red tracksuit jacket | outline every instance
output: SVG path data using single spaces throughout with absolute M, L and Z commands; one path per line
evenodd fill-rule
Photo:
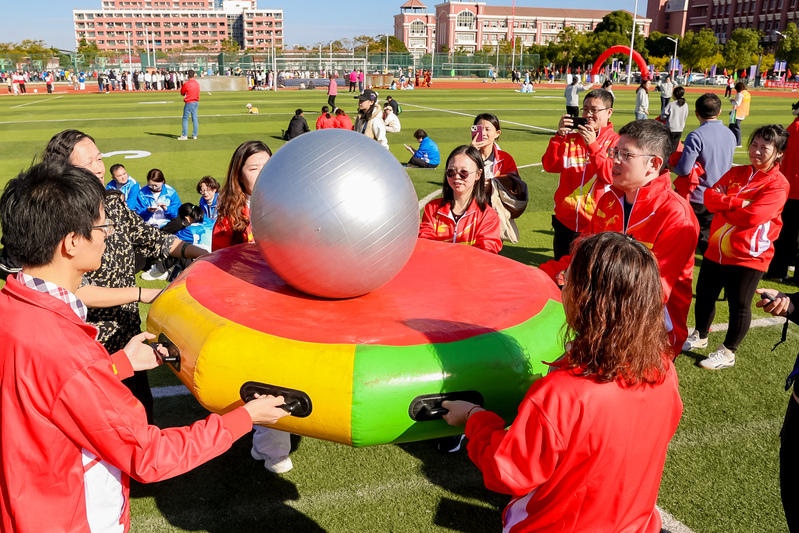
M 704 196 L 705 207 L 714 214 L 710 230 L 709 243 L 704 257 L 719 264 L 744 266 L 759 271 L 766 271 L 774 254 L 774 242 L 779 235 L 782 225 L 781 214 L 787 198 L 790 186 L 777 164 L 768 172 L 757 171 L 752 165 L 734 167 L 723 176 L 715 186 L 706 190 Z M 743 207 L 743 201 L 751 201 L 750 205 Z
M 677 428 L 683 409 L 676 372 L 672 362 L 666 361 L 667 371 L 661 384 L 631 387 L 621 382 L 600 383 L 569 370 L 555 370 L 532 385 L 519 408 L 517 416 L 508 430 L 500 417 L 490 412 L 477 412 L 469 418 L 465 431 L 469 456 L 482 472 L 487 489 L 514 496 L 503 513 L 504 531 L 511 533 L 535 532 L 540 533 L 614 532 L 660 533 L 662 520 L 655 506 L 669 442 Z
M 0 531 L 25 533 L 106 531 L 123 533 L 129 529 L 128 474 L 145 483 L 174 477 L 226 451 L 235 440 L 252 430 L 251 418 L 243 407 L 221 416 L 215 414 L 188 427 L 162 429 L 148 425 L 144 408 L 119 380 L 133 374 L 126 357 L 112 359 L 96 339 L 97 329 L 81 321 L 68 305 L 52 296 L 28 288 L 11 277 L 0 293 Z
M 582 232 L 587 228 L 596 208 L 597 203 L 612 180 L 611 172 L 612 160 L 607 157 L 607 149 L 615 145 L 620 136 L 613 130 L 613 126 L 610 122 L 607 127 L 601 128 L 597 138 L 590 146 L 586 146 L 583 138 L 576 132 L 563 137 L 557 135 L 553 136 L 542 159 L 543 169 L 547 172 L 560 174 L 559 182 L 554 198 L 554 211 L 557 219 L 573 231 Z
M 786 129 L 790 136 L 789 137 L 784 155 L 780 166 L 780 170 L 790 184 L 790 190 L 788 198 L 794 200 L 799 200 L 799 117 L 797 117 Z
M 449 204 L 442 204 L 443 199 L 437 199 L 430 202 L 425 206 L 418 237 L 439 241 L 468 244 L 493 253 L 498 253 L 502 247 L 499 218 L 495 210 L 487 204 L 484 211 L 480 211 L 475 199 L 457 223 L 452 216 Z
M 687 317 L 692 298 L 692 283 L 695 248 L 698 240 L 699 226 L 690 204 L 671 189 L 670 172 L 666 170 L 648 184 L 639 190 L 626 225 L 623 212 L 624 192 L 612 186 L 600 200 L 590 225 L 584 234 L 589 235 L 605 231 L 613 231 L 628 234 L 646 246 L 653 254 L 658 262 L 663 290 L 666 301 L 666 322 L 675 357 L 679 354 L 687 337 Z M 558 262 L 552 261 L 546 263 L 540 267 L 562 285 L 563 273 L 572 259 L 567 255 Z

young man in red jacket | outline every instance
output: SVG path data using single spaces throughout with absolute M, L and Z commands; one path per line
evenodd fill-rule
M 188 427 L 162 429 L 148 424 L 144 407 L 120 381 L 137 371 L 152 368 L 158 364 L 153 349 L 141 342 L 154 336 L 145 332 L 135 336 L 123 349 L 111 356 L 96 339 L 99 330 L 86 323 L 86 307 L 75 295 L 84 273 L 99 268 L 105 246 L 105 238 L 114 232 L 114 223 L 106 219 L 103 207 L 103 186 L 92 173 L 59 161 L 38 164 L 9 182 L 0 200 L 0 217 L 5 245 L 23 264 L 22 272 L 10 277 L 0 293 L 0 532 L 86 531 L 127 532 L 130 528 L 129 503 L 129 475 L 144 483 L 175 477 L 225 452 L 235 440 L 250 432 L 254 423 L 271 424 L 288 414 L 280 408 L 282 397 L 260 397 L 222 416 L 214 414 Z
M 184 108 L 182 124 L 182 134 L 177 140 L 188 140 L 188 121 L 190 115 L 193 123 L 193 139 L 197 139 L 198 133 L 198 110 L 200 95 L 200 90 L 199 83 L 194 78 L 196 73 L 192 70 L 188 70 L 188 79 L 183 85 L 180 92 L 184 97 Z
M 598 201 L 611 181 L 610 169 L 613 164 L 607 154 L 607 149 L 615 144 L 618 138 L 609 120 L 613 112 L 613 95 L 605 90 L 599 89 L 588 92 L 584 99 L 581 114 L 588 124 L 575 127 L 571 115 L 563 115 L 559 123 L 557 133 L 551 140 L 542 160 L 543 169 L 547 172 L 561 174 L 555 195 L 555 212 L 552 218 L 554 233 L 553 246 L 555 259 L 559 260 L 570 253 L 571 244 L 588 226 Z
M 673 148 L 669 128 L 656 120 L 638 120 L 625 125 L 620 131 L 616 147 L 608 149 L 608 154 L 612 162 L 612 185 L 599 201 L 585 235 L 607 231 L 622 232 L 635 238 L 649 248 L 658 262 L 664 294 L 667 328 L 675 357 L 679 354 L 687 337 L 687 317 L 692 298 L 692 281 L 695 249 L 698 238 L 699 227 L 690 205 L 671 188 L 670 173 L 664 165 Z M 558 282 L 571 259 L 566 256 L 562 261 L 545 263 L 541 268 L 546 271 Z

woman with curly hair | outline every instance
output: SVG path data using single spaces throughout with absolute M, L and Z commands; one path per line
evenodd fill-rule
M 450 411 L 443 418 L 452 425 L 466 425 L 468 455 L 483 473 L 487 488 L 514 496 L 503 514 L 504 532 L 632 531 L 658 533 L 662 522 L 655 506 L 668 446 L 680 420 L 683 408 L 664 319 L 663 295 L 657 261 L 644 245 L 621 233 L 604 232 L 576 241 L 562 296 L 566 319 L 564 340 L 567 351 L 546 376 L 537 380 L 530 388 L 509 430 L 503 418 L 477 405 L 461 401 L 443 402 L 442 406 Z
M 236 149 L 229 165 L 226 180 L 219 193 L 218 202 L 218 217 L 213 231 L 212 244 L 212 251 L 238 244 L 252 242 L 252 229 L 250 223 L 250 198 L 255 183 L 261 170 L 272 154 L 268 146 L 260 141 L 246 141 Z

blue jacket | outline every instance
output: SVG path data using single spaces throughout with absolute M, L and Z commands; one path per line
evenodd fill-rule
M 680 176 L 688 176 L 695 162 L 699 162 L 706 173 L 700 177 L 700 182 L 696 189 L 692 191 L 690 199 L 691 203 L 704 205 L 704 193 L 707 188 L 712 188 L 731 167 L 736 144 L 735 136 L 727 126 L 720 120 L 712 120 L 702 124 L 688 135 L 685 141 L 683 154 L 673 172 Z
M 117 190 L 122 193 L 129 208 L 133 210 L 140 190 L 139 184 L 130 176 L 128 180 L 124 185 L 120 186 L 113 178 L 107 185 L 106 190 Z
M 178 231 L 175 235 L 178 238 L 183 241 L 188 242 L 203 248 L 210 252 L 211 250 L 213 227 L 213 222 L 206 223 L 205 221 L 202 223 L 196 222 Z
M 440 164 L 440 154 L 438 146 L 429 137 L 425 137 L 420 144 L 419 148 L 414 154 L 414 156 L 419 158 L 431 165 L 436 165 Z
M 204 197 L 200 197 L 199 206 L 203 211 L 204 216 L 204 220 L 216 221 L 218 215 L 217 204 L 219 193 L 218 195 L 218 191 L 214 196 L 212 203 L 210 207 Z
M 151 219 L 154 213 L 148 210 L 148 208 L 159 203 L 167 204 L 164 213 L 165 219 L 159 227 L 171 220 L 177 217 L 178 210 L 181 204 L 181 201 L 175 189 L 171 186 L 165 183 L 157 199 L 149 186 L 142 187 L 137 196 L 135 207 L 131 208 L 136 212 L 147 222 Z

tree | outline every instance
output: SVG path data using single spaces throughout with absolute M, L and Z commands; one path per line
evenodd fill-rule
M 710 67 L 713 63 L 713 59 L 716 55 L 718 51 L 718 47 L 715 36 L 712 30 L 705 28 L 697 33 L 688 30 L 679 45 L 678 50 L 678 57 L 683 64 L 688 68 L 692 70 L 703 70 Z
M 785 37 L 780 42 L 778 46 L 776 56 L 787 62 L 787 66 L 793 72 L 799 72 L 799 32 L 795 23 L 788 23 L 786 30 L 782 32 Z
M 593 33 L 612 33 L 625 34 L 629 35 L 632 27 L 632 17 L 629 13 L 622 11 L 612 11 L 603 17 L 602 21 L 598 23 Z
M 767 71 L 772 70 L 775 64 L 775 56 L 772 54 L 764 54 L 761 58 L 754 55 L 752 56 L 753 64 L 755 64 L 760 60 L 760 71 L 764 76 Z
M 759 43 L 761 36 L 759 31 L 754 30 L 747 28 L 736 28 L 732 33 L 727 43 L 724 45 L 722 53 L 727 68 L 735 70 L 739 70 L 747 68 L 752 64 L 752 55 L 760 52 L 761 48 Z
M 666 56 L 660 57 L 650 56 L 649 59 L 650 64 L 653 65 L 656 71 L 661 72 L 668 71 L 669 67 L 669 63 L 671 59 L 671 56 Z
M 76 52 L 80 54 L 89 55 L 96 55 L 99 51 L 97 44 L 93 41 L 92 43 L 88 43 L 86 39 L 82 38 L 79 42 Z
M 238 42 L 233 37 L 229 37 L 220 43 L 220 52 L 234 54 L 238 53 L 240 50 L 240 46 Z
M 645 40 L 645 46 L 649 57 L 670 57 L 673 55 L 675 47 L 675 43 L 669 40 L 669 37 L 679 41 L 679 34 L 667 35 L 653 30 Z

